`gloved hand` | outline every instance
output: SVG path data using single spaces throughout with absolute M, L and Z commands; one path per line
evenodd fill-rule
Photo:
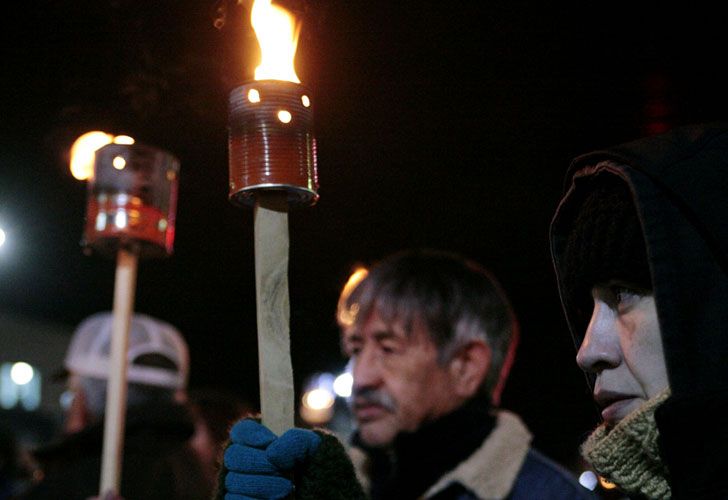
M 321 439 L 314 431 L 293 428 L 287 431 L 280 437 L 276 437 L 274 433 L 264 426 L 251 419 L 244 419 L 234 425 L 230 433 L 231 441 L 224 454 L 224 464 L 227 470 L 224 481 L 226 491 L 225 500 L 273 499 L 283 499 L 293 491 L 293 484 L 289 477 L 295 466 L 308 460 L 319 446 Z

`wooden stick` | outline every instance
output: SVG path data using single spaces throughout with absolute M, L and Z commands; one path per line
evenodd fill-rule
M 289 326 L 290 314 L 288 279 L 289 239 L 287 203 L 286 194 L 282 192 L 262 192 L 256 194 L 256 202 L 254 210 L 254 239 L 259 366 L 260 399 L 263 424 L 279 435 L 294 425 L 294 395 Z
M 109 492 L 120 494 L 120 481 L 125 423 L 127 384 L 127 355 L 130 324 L 134 301 L 138 259 L 137 252 L 123 249 L 119 249 L 118 253 L 115 279 L 110 367 L 107 390 L 100 488 L 100 498 Z

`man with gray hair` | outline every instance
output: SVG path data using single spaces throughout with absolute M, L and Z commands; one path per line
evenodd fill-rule
M 344 352 L 351 357 L 353 378 L 352 409 L 359 428 L 352 439 L 358 453 L 351 454 L 372 498 L 555 498 L 587 498 L 591 496 L 570 474 L 530 446 L 531 434 L 518 416 L 505 410 L 495 410 L 513 361 L 518 340 L 518 325 L 511 306 L 497 279 L 479 265 L 457 255 L 431 250 L 417 250 L 397 253 L 376 264 L 342 301 L 338 316 Z
M 189 355 L 187 345 L 177 329 L 164 321 L 141 314 L 135 314 L 131 320 L 127 358 L 127 411 L 121 483 L 121 497 L 131 499 L 197 499 L 209 496 L 209 489 L 204 480 L 200 463 L 188 442 L 194 431 L 193 421 L 184 403 L 189 371 Z M 108 311 L 89 316 L 75 330 L 64 361 L 63 375 L 71 399 L 66 411 L 63 434 L 58 441 L 36 451 L 35 456 L 43 466 L 44 478 L 24 499 L 87 499 L 99 492 L 103 427 L 111 348 L 112 314 Z
M 396 253 L 373 266 L 358 282 L 347 284 L 340 298 L 338 316 L 343 351 L 351 358 L 353 379 L 351 406 L 357 425 L 350 454 L 366 497 L 373 499 L 545 499 L 564 500 L 595 498 L 570 473 L 531 447 L 532 436 L 518 415 L 496 408 L 515 355 L 518 333 L 517 321 L 506 296 L 493 276 L 475 263 L 457 255 L 433 250 L 415 250 Z M 333 477 L 345 477 L 347 468 L 333 458 L 331 442 L 323 433 L 295 429 L 277 437 L 257 423 L 245 419 L 231 429 L 231 444 L 225 455 L 225 498 L 280 498 L 295 490 L 297 499 L 348 499 L 361 497 L 341 494 L 347 482 L 342 479 L 340 487 L 321 487 Z M 295 486 L 286 477 L 296 463 Z

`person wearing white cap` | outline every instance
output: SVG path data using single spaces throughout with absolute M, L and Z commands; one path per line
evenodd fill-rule
M 189 372 L 189 355 L 187 345 L 179 331 L 167 322 L 142 314 L 135 314 L 131 320 L 127 359 L 127 411 L 121 481 L 121 496 L 128 499 L 197 499 L 209 496 L 199 460 L 188 443 L 195 427 L 185 403 Z M 101 312 L 86 318 L 75 330 L 65 357 L 63 374 L 73 399 L 66 412 L 63 433 L 58 441 L 36 451 L 35 456 L 43 466 L 44 478 L 28 495 L 28 499 L 86 499 L 98 493 L 103 435 L 103 420 L 110 360 L 112 317 L 111 312 Z

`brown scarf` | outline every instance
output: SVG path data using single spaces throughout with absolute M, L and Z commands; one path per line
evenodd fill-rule
M 591 434 L 581 448 L 582 455 L 594 468 L 599 474 L 617 485 L 628 494 L 640 494 L 652 499 L 671 499 L 671 492 L 668 480 L 668 472 L 659 455 L 657 440 L 658 432 L 654 417 L 655 409 L 670 396 L 670 390 L 666 389 L 634 411 L 612 428 L 602 424 Z

